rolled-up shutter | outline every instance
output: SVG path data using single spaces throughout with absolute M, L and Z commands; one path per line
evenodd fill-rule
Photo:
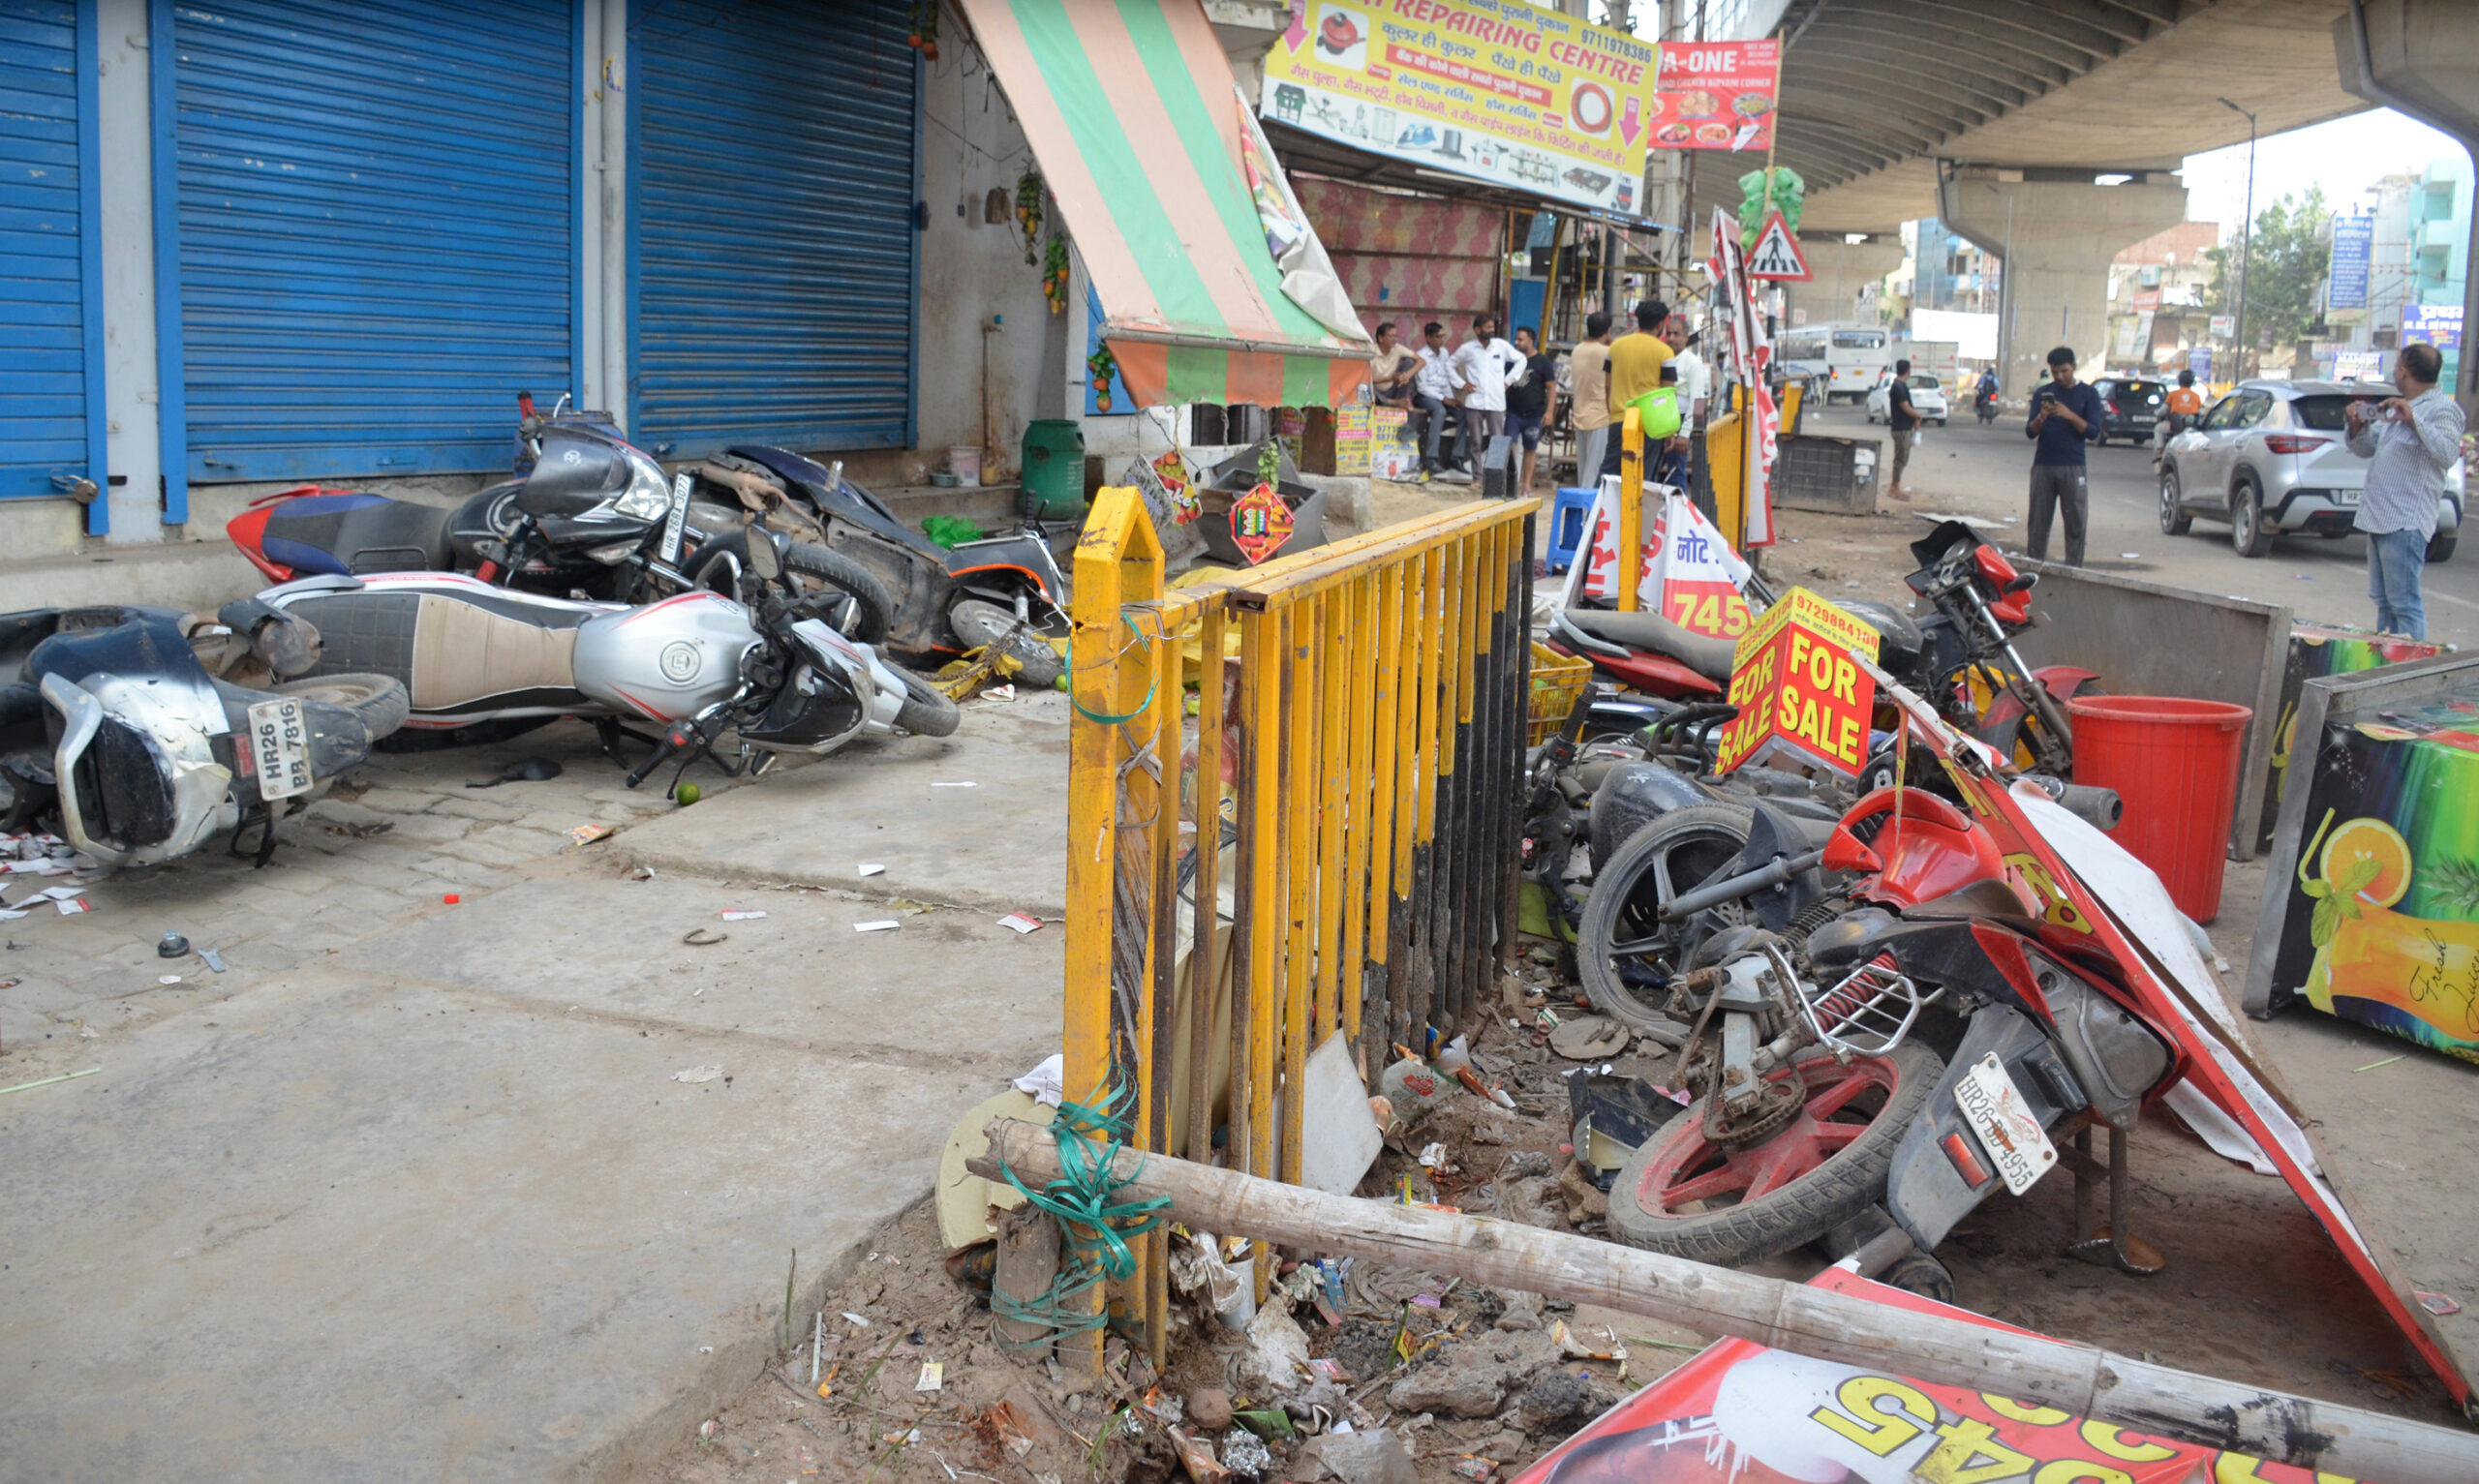
M 509 466 L 516 393 L 551 398 L 573 387 L 576 66 L 574 0 L 173 0 L 180 316 L 190 479 L 319 478 L 499 469 Z
M 93 5 L 70 0 L 7 0 L 0 4 L 0 498 L 53 495 L 56 476 L 104 480 L 102 345 L 93 77 Z M 87 65 L 79 66 L 81 25 Z
M 644 0 L 631 34 L 632 307 L 633 437 L 666 457 L 690 457 L 748 440 L 819 449 L 906 446 L 912 438 L 916 55 L 907 45 L 907 8 L 896 0 L 854 0 L 834 6 L 778 0 Z

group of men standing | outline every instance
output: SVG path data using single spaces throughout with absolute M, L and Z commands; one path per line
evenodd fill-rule
M 1646 476 L 1683 482 L 1690 438 L 1709 383 L 1709 371 L 1691 348 L 1687 321 L 1655 299 L 1636 306 L 1636 331 L 1613 338 L 1613 317 L 1598 310 L 1587 317 L 1585 337 L 1570 355 L 1562 388 L 1555 358 L 1541 351 L 1529 327 L 1517 326 L 1513 344 L 1499 337 L 1498 318 L 1485 313 L 1473 317 L 1470 338 L 1450 348 L 1443 322 L 1427 321 L 1418 350 L 1399 345 L 1393 321 L 1378 325 L 1372 377 L 1377 403 L 1416 409 L 1423 415 L 1421 482 L 1447 471 L 1441 441 L 1452 415 L 1460 431 L 1459 464 L 1477 475 L 1479 458 L 1501 433 L 1521 452 L 1517 490 L 1532 489 L 1542 435 L 1554 421 L 1561 395 L 1569 399 L 1580 478 L 1616 472 L 1621 452 L 1616 435 L 1627 406 L 1666 384 L 1674 384 L 1683 424 Z

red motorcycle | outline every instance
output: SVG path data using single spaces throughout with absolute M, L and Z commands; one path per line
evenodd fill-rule
M 2137 1272 L 2158 1271 L 2161 1256 L 2128 1232 L 2125 1138 L 2143 1111 L 2184 1085 L 2244 1128 L 2328 1229 L 2364 1281 L 2454 1394 L 2466 1405 L 2471 1391 L 2405 1289 L 2381 1269 L 2319 1173 L 2300 1122 L 2249 1072 L 2219 985 L 2156 875 L 2034 783 L 2002 775 L 2003 756 L 1961 734 L 1920 698 L 1870 666 L 1903 728 L 1941 771 L 1951 799 L 1907 784 L 1873 791 L 1822 831 L 1760 801 L 1737 849 L 1675 853 L 1664 890 L 1595 903 L 1613 954 L 1637 972 L 1586 982 L 1598 1009 L 1641 1023 L 1651 1018 L 1684 1029 L 1672 1076 L 1696 1101 L 1637 1149 L 1616 1175 L 1608 1204 L 1611 1230 L 1630 1244 L 1722 1264 L 1741 1263 L 1818 1241 L 1897 1255 L 1888 1281 L 1937 1297 L 1950 1296 L 1950 1275 L 1930 1255 L 1970 1210 L 2000 1189 L 2019 1196 L 2062 1164 L 2077 1178 L 2077 1255 Z M 2094 1223 L 2090 1196 L 2110 1189 L 2106 1231 Z M 2108 1134 L 2107 1164 L 2088 1152 L 2096 1128 Z

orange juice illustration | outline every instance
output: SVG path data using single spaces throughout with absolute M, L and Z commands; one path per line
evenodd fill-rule
M 2413 864 L 2409 844 L 2385 820 L 2360 816 L 2332 829 L 2319 858 L 2312 842 L 2302 854 L 2301 882 L 2316 904 L 2313 936 L 2317 953 L 2303 991 L 2317 1009 L 2331 1014 L 2337 995 L 2385 1004 L 2457 1040 L 2479 1040 L 2479 923 L 2431 920 L 2391 910 L 2408 890 Z M 2306 875 L 2310 861 L 2317 864 L 2319 880 Z

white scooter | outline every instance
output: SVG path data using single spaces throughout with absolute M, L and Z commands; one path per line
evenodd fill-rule
M 668 759 L 711 758 L 729 774 L 763 770 L 779 752 L 829 753 L 861 735 L 949 735 L 960 721 L 956 703 L 917 677 L 888 664 L 819 619 L 813 603 L 783 583 L 773 542 L 755 540 L 741 584 L 742 601 L 696 590 L 642 607 L 577 601 L 511 591 L 456 573 L 418 572 L 312 577 L 260 593 L 266 603 L 315 623 L 325 641 L 320 670 L 379 673 L 402 680 L 412 699 L 407 734 L 500 736 L 562 714 L 595 719 L 616 762 L 624 735 L 654 743 L 654 751 L 627 776 L 632 788 Z M 713 751 L 726 731 L 738 736 L 740 756 L 727 761 Z M 629 722 L 658 725 L 660 738 L 630 729 Z

